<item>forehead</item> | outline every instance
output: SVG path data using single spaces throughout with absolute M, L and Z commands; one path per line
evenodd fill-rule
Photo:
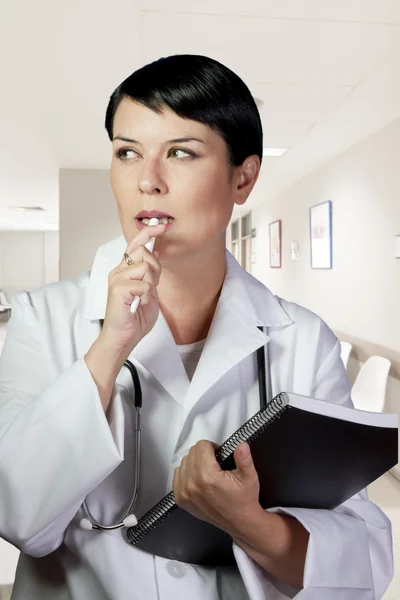
M 124 98 L 120 103 L 115 114 L 113 124 L 113 137 L 120 135 L 126 137 L 132 138 L 144 143 L 147 140 L 155 140 L 164 141 L 168 139 L 187 137 L 196 137 L 204 141 L 207 145 L 214 146 L 224 146 L 224 141 L 219 134 L 203 123 L 180 117 L 168 107 L 163 107 L 161 112 L 157 113 L 139 103 Z

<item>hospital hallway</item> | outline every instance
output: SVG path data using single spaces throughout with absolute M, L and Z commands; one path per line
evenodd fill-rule
M 391 521 L 392 525 L 394 552 L 394 559 L 395 565 L 400 565 L 400 482 L 389 472 L 375 481 L 368 489 L 370 499 L 382 509 Z M 0 538 L 0 600 L 9 600 L 10 596 L 9 590 L 10 586 L 5 586 L 2 591 L 2 584 L 5 584 L 13 579 L 19 552 Z M 394 577 L 382 600 L 398 600 L 400 597 L 400 572 L 396 568 Z M 6 335 L 6 322 L 0 322 L 0 353 L 3 346 Z

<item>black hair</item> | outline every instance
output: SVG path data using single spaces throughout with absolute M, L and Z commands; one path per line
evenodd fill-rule
M 158 114 L 166 106 L 173 110 L 178 116 L 203 123 L 219 133 L 225 141 L 228 149 L 228 160 L 231 167 L 241 165 L 249 155 L 258 155 L 262 163 L 263 137 L 260 115 L 254 99 L 244 81 L 231 70 L 217 61 L 206 56 L 187 54 L 181 54 L 161 58 L 135 71 L 117 87 L 110 98 L 106 113 L 105 125 L 110 141 L 113 137 L 113 122 L 116 111 L 121 101 L 126 98 L 142 104 Z

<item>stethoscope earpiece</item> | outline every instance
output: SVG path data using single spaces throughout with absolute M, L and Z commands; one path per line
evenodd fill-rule
M 138 522 L 138 520 L 134 514 L 129 514 L 123 521 L 123 525 L 127 528 L 136 526 Z

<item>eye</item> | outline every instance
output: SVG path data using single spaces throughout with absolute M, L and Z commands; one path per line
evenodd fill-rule
M 188 156 L 195 157 L 197 156 L 193 153 L 185 149 L 176 148 L 171 150 L 170 154 L 173 154 L 177 152 L 181 152 L 187 155 Z
M 137 155 L 137 152 L 131 149 L 126 148 L 122 148 L 118 150 L 117 150 L 115 154 L 119 159 L 125 161 Z M 177 148 L 170 150 L 170 155 L 174 155 L 176 156 L 176 153 L 180 152 L 187 156 L 188 157 L 196 158 L 197 157 L 194 153 L 189 151 L 185 149 Z M 130 156 L 127 154 L 131 152 L 134 155 Z M 178 156 L 177 156 L 178 159 L 180 157 Z
M 133 152 L 131 153 L 137 154 L 134 150 L 130 149 L 121 148 L 116 152 L 116 156 L 122 160 L 127 160 L 127 158 L 126 153 Z

